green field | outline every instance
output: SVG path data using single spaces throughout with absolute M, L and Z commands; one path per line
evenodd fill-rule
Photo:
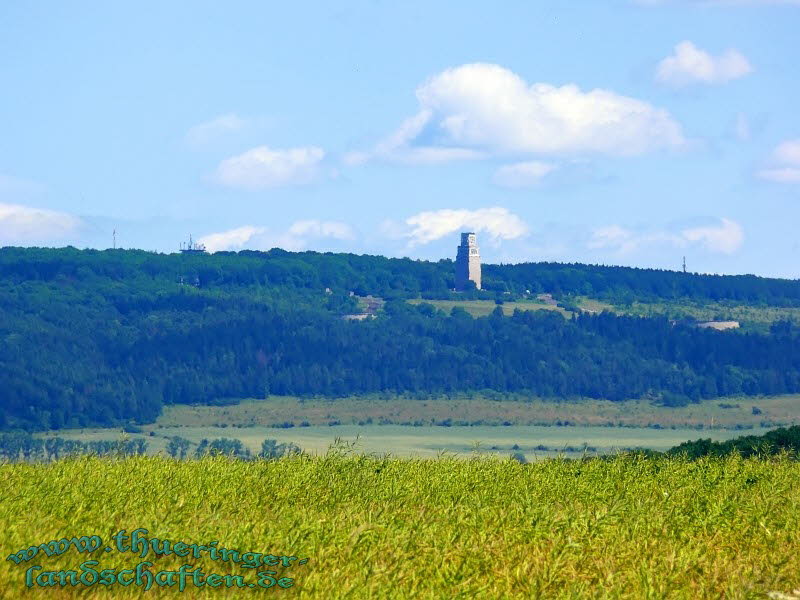
M 477 394 L 419 400 L 391 395 L 380 395 L 334 399 L 302 399 L 295 397 L 271 396 L 266 399 L 245 399 L 235 406 L 167 405 L 155 424 L 142 427 L 145 431 L 174 426 L 212 426 L 216 425 L 271 426 L 288 422 L 298 426 L 305 422 L 313 426 L 338 422 L 342 424 L 367 424 L 428 425 L 448 421 L 452 424 L 501 425 L 562 425 L 607 426 L 724 429 L 788 426 L 800 423 L 800 395 L 788 395 L 761 397 L 731 397 L 709 400 L 683 407 L 664 407 L 642 399 L 622 402 L 588 399 L 569 401 L 534 398 L 493 400 Z
M 98 535 L 99 550 L 89 555 L 72 548 L 57 556 L 38 555 L 20 565 L 5 559 L 0 567 L 1 597 L 62 598 L 138 598 L 148 594 L 136 586 L 25 587 L 26 570 L 39 565 L 33 574 L 71 569 L 81 574 L 80 564 L 93 558 L 97 571 L 131 569 L 143 561 L 151 561 L 150 572 L 175 571 L 185 563 L 208 574 L 234 575 L 217 589 L 193 587 L 191 576 L 186 591 L 153 588 L 154 597 L 241 598 L 248 594 L 231 586 L 257 582 L 257 572 L 269 568 L 291 588 L 266 590 L 284 597 L 332 599 L 347 598 L 544 598 L 628 598 L 733 599 L 766 598 L 769 592 L 788 593 L 800 586 L 800 463 L 786 459 L 649 459 L 624 454 L 609 460 L 548 460 L 529 465 L 491 459 L 392 460 L 348 456 L 342 450 L 318 457 L 299 457 L 263 462 L 234 461 L 221 457 L 185 462 L 149 457 L 108 460 L 84 458 L 39 465 L 1 465 L 3 483 L 0 510 L 0 545 L 10 553 L 56 539 Z M 136 528 L 148 529 L 147 537 L 235 549 L 226 562 L 197 547 L 197 559 L 119 551 L 111 536 L 124 529 L 128 535 Z M 283 555 L 289 566 L 245 568 L 239 563 L 280 562 Z
M 498 306 L 494 301 L 488 300 L 431 300 L 413 299 L 408 302 L 415 304 L 428 303 L 448 313 L 455 307 L 459 307 L 463 308 L 474 317 L 486 316 L 492 313 Z M 573 314 L 562 308 L 541 302 L 531 301 L 520 301 L 518 302 L 509 302 L 501 305 L 505 315 L 512 315 L 515 309 L 524 310 L 548 310 L 556 312 L 565 316 Z
M 574 302 L 580 309 L 591 312 L 601 312 L 605 310 L 622 315 L 647 316 L 665 315 L 671 318 L 693 318 L 699 321 L 726 320 L 739 321 L 741 328 L 737 331 L 746 332 L 750 331 L 766 333 L 773 322 L 780 320 L 792 320 L 800 324 L 800 308 L 792 307 L 759 306 L 747 305 L 730 301 L 710 302 L 694 302 L 689 300 L 653 302 L 655 303 L 634 301 L 626 305 L 614 304 L 583 296 L 574 297 Z M 428 303 L 448 313 L 455 307 L 461 307 L 475 317 L 486 316 L 498 307 L 492 300 L 425 300 L 417 299 L 408 301 L 413 304 Z M 523 300 L 516 302 L 505 301 L 502 308 L 505 315 L 512 315 L 515 309 L 524 310 L 552 310 L 568 318 L 574 313 L 560 307 L 533 300 Z
M 337 438 L 352 442 L 358 439 L 356 447 L 357 452 L 402 457 L 434 458 L 445 452 L 460 456 L 473 456 L 476 452 L 487 455 L 506 456 L 518 451 L 531 461 L 559 455 L 580 456 L 585 450 L 590 454 L 605 454 L 632 448 L 646 448 L 663 451 L 688 440 L 703 438 L 726 440 L 742 435 L 742 431 L 726 430 L 698 431 L 694 429 L 653 429 L 649 428 L 581 426 L 573 427 L 517 426 L 500 427 L 494 426 L 433 426 L 413 427 L 394 425 L 342 425 L 298 427 L 288 429 L 257 426 L 243 428 L 196 426 L 167 427 L 155 430 L 155 436 L 140 434 L 123 434 L 130 438 L 141 437 L 147 441 L 149 454 L 165 453 L 169 437 L 177 435 L 197 444 L 204 438 L 210 440 L 221 437 L 238 439 L 255 454 L 259 452 L 263 439 L 274 439 L 282 443 L 292 442 L 311 454 L 324 454 Z M 122 434 L 117 431 L 105 429 L 66 430 L 45 434 L 86 441 L 116 439 Z M 754 428 L 747 434 L 761 434 L 768 429 Z
M 705 438 L 723 440 L 746 434 L 757 434 L 774 427 L 800 424 L 800 396 L 787 396 L 727 398 L 676 408 L 658 406 L 643 400 L 620 402 L 586 400 L 578 402 L 546 401 L 540 399 L 495 401 L 482 397 L 443 398 L 420 400 L 390 396 L 330 400 L 272 396 L 265 400 L 248 399 L 231 406 L 174 405 L 165 407 L 164 414 L 153 424 L 141 426 L 142 432 L 123 435 L 146 440 L 151 454 L 165 451 L 170 436 L 178 435 L 196 443 L 222 437 L 239 439 L 255 453 L 265 438 L 294 443 L 310 452 L 323 453 L 337 437 L 350 440 L 360 435 L 359 448 L 365 452 L 390 453 L 395 456 L 435 457 L 442 450 L 469 457 L 477 441 L 483 453 L 505 455 L 519 451 L 531 460 L 564 453 L 573 457 L 589 447 L 592 454 L 637 447 L 665 450 L 684 441 Z M 118 439 L 124 434 L 118 429 L 91 428 L 53 431 L 36 435 L 89 441 Z M 753 414 L 754 405 L 761 414 Z
M 800 308 L 792 307 L 757 306 L 731 302 L 692 302 L 691 301 L 646 303 L 636 301 L 626 306 L 613 305 L 590 300 L 586 298 L 580 298 L 579 307 L 597 310 L 610 310 L 615 313 L 642 316 L 667 315 L 673 318 L 692 317 L 700 321 L 723 320 L 732 320 L 739 321 L 743 332 L 750 331 L 767 332 L 771 323 L 780 320 L 791 320 L 800 324 Z

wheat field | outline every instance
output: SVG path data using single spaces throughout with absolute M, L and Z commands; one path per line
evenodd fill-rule
M 415 459 L 360 455 L 341 445 L 320 456 L 299 455 L 268 461 L 240 461 L 218 456 L 182 462 L 160 456 L 111 459 L 81 456 L 43 464 L 0 464 L 0 528 L 5 559 L 0 570 L 3 598 L 120 597 L 245 598 L 249 595 L 328 599 L 349 598 L 762 598 L 789 595 L 800 586 L 800 463 L 786 456 L 770 459 L 719 459 L 649 458 L 635 454 L 578 460 L 550 459 L 532 464 L 487 457 Z M 92 559 L 95 572 L 140 568 L 162 577 L 148 592 L 136 585 L 92 583 L 92 575 L 79 567 Z M 223 576 L 179 591 L 176 576 L 162 574 L 185 565 Z M 137 529 L 148 531 L 144 539 L 170 540 L 173 554 L 163 555 L 164 545 L 114 545 Z M 80 552 L 68 541 L 95 534 L 102 543 L 94 553 Z M 66 538 L 60 554 L 29 547 Z M 275 583 L 267 590 L 253 583 L 267 570 Z M 197 557 L 180 558 L 178 541 L 191 546 Z M 239 551 L 212 557 L 211 547 Z

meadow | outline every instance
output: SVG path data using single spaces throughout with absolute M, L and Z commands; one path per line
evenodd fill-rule
M 180 462 L 156 456 L 119 459 L 77 458 L 36 465 L 1 465 L 0 544 L 9 554 L 47 541 L 96 534 L 103 542 L 92 555 L 74 549 L 52 556 L 39 555 L 19 564 L 6 559 L 0 567 L 3 598 L 141 597 L 144 589 L 131 585 L 25 589 L 25 571 L 38 564 L 42 571 L 76 570 L 87 559 L 97 560 L 96 569 L 132 569 L 144 560 L 152 563 L 148 571 L 178 570 L 184 563 L 208 573 L 238 575 L 215 589 L 193 587 L 150 590 L 154 597 L 237 598 L 264 591 L 225 587 L 257 582 L 257 572 L 267 568 L 291 587 L 266 591 L 290 598 L 681 598 L 766 598 L 769 593 L 787 594 L 800 585 L 800 464 L 784 456 L 772 459 L 649 459 L 631 453 L 607 459 L 549 460 L 527 465 L 489 458 L 421 460 L 355 455 L 344 446 L 318 457 L 298 456 L 271 461 L 245 462 L 216 457 Z M 148 529 L 146 537 L 214 546 L 287 559 L 239 554 L 213 560 L 206 551 L 190 558 L 118 551 L 111 536 L 124 529 L 128 536 L 136 528 Z
M 498 306 L 494 301 L 488 300 L 433 300 L 411 299 L 408 303 L 415 304 L 428 303 L 448 313 L 455 307 L 459 307 L 464 309 L 474 317 L 479 317 L 486 316 L 492 313 Z M 523 301 L 503 303 L 501 307 L 505 315 L 512 315 L 515 309 L 524 310 L 547 310 L 556 312 L 568 318 L 572 313 L 561 307 L 534 300 L 523 300 Z
M 673 318 L 691 317 L 699 321 L 722 320 L 734 320 L 740 322 L 742 332 L 754 332 L 767 333 L 771 324 L 779 320 L 791 320 L 796 323 L 800 321 L 800 308 L 795 307 L 761 306 L 730 301 L 706 302 L 685 300 L 681 301 L 642 302 L 636 301 L 626 305 L 615 305 L 592 301 L 586 298 L 581 298 L 579 305 L 583 308 L 599 311 L 608 310 L 620 314 L 643 316 L 667 315 Z
M 323 454 L 339 439 L 355 443 L 359 451 L 403 457 L 435 458 L 444 452 L 460 456 L 470 456 L 475 452 L 488 455 L 507 456 L 518 451 L 531 461 L 559 455 L 605 454 L 627 449 L 642 448 L 664 451 L 685 441 L 706 438 L 723 441 L 740 436 L 744 432 L 732 430 L 699 431 L 690 429 L 664 429 L 589 427 L 496 426 L 412 427 L 392 425 L 344 425 L 335 427 L 315 426 L 288 429 L 259 427 L 237 428 L 197 427 L 163 428 L 154 436 L 138 434 L 123 434 L 129 438 L 141 437 L 147 441 L 149 454 L 164 453 L 170 436 L 179 436 L 192 442 L 191 453 L 203 438 L 211 440 L 222 437 L 239 440 L 254 453 L 258 452 L 264 439 L 273 439 L 281 443 L 293 443 L 312 454 Z M 117 438 L 122 434 L 105 429 L 57 432 L 60 437 L 91 441 Z M 748 434 L 760 435 L 768 429 L 754 427 Z
M 779 320 L 790 320 L 800 323 L 800 308 L 749 304 L 727 300 L 721 301 L 694 301 L 690 300 L 649 302 L 633 301 L 625 304 L 608 302 L 585 296 L 574 296 L 570 302 L 582 310 L 596 313 L 607 311 L 620 315 L 650 317 L 663 315 L 672 318 L 691 318 L 701 321 L 724 320 L 734 320 L 740 322 L 740 329 L 734 331 L 768 333 L 770 325 Z M 488 316 L 497 306 L 493 300 L 425 300 L 417 299 L 408 301 L 413 304 L 428 303 L 447 313 L 455 307 L 463 308 L 474 317 Z M 524 310 L 547 310 L 556 312 L 569 319 L 575 311 L 533 299 L 524 299 L 514 302 L 506 301 L 501 305 L 504 315 L 512 315 L 515 309 Z
M 295 425 L 364 424 L 431 425 L 436 423 L 495 425 L 565 425 L 723 429 L 788 426 L 800 422 L 800 395 L 721 397 L 679 407 L 666 407 L 645 399 L 617 402 L 585 398 L 572 401 L 525 397 L 488 397 L 478 392 L 418 399 L 390 394 L 326 399 L 303 398 L 272 395 L 264 399 L 242 399 L 236 405 L 220 406 L 178 404 L 166 406 L 154 425 L 142 426 L 145 431 L 166 427 L 226 425 L 231 426 L 275 426 L 287 423 Z
M 483 453 L 505 456 L 518 451 L 530 461 L 560 455 L 602 454 L 632 448 L 645 448 L 662 451 L 686 441 L 702 438 L 725 440 L 744 434 L 759 434 L 771 428 L 798 424 L 798 395 L 752 398 L 725 398 L 682 407 L 663 407 L 644 400 L 614 402 L 590 399 L 572 402 L 535 399 L 497 401 L 478 395 L 420 400 L 389 395 L 335 399 L 302 399 L 295 397 L 271 396 L 265 399 L 246 399 L 229 406 L 169 405 L 155 423 L 141 426 L 139 432 L 123 433 L 119 429 L 102 428 L 65 429 L 36 434 L 37 437 L 59 437 L 87 442 L 127 438 L 147 441 L 149 455 L 165 452 L 170 436 L 181 436 L 196 445 L 203 439 L 236 438 L 255 453 L 264 439 L 274 439 L 281 443 L 295 443 L 308 452 L 324 453 L 336 438 L 353 440 L 358 436 L 360 450 L 404 457 L 436 457 L 441 451 L 470 456 L 476 447 Z

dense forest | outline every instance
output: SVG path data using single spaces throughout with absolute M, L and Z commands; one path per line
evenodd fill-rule
M 667 455 L 679 455 L 683 454 L 695 459 L 706 456 L 725 456 L 736 453 L 744 457 L 773 455 L 785 452 L 790 454 L 796 458 L 800 447 L 800 426 L 792 426 L 787 428 L 780 428 L 767 432 L 761 436 L 749 435 L 721 442 L 704 439 L 685 442 L 668 450 Z
M 247 251 L 192 255 L 174 254 L 167 255 L 135 250 L 80 250 L 73 248 L 53 249 L 0 247 L 0 280 L 7 282 L 40 281 L 56 282 L 123 283 L 128 292 L 136 288 L 131 283 L 184 281 L 205 288 L 234 288 L 266 286 L 318 291 L 327 287 L 333 290 L 352 291 L 361 296 L 372 294 L 387 298 L 449 298 L 454 284 L 454 263 L 449 258 L 434 262 L 363 255 L 308 252 L 294 253 L 276 249 L 267 252 Z M 653 269 L 542 262 L 507 265 L 483 265 L 484 297 L 494 297 L 497 292 L 510 292 L 515 294 L 547 292 L 557 296 L 588 295 L 602 299 L 634 298 L 644 301 L 663 299 L 728 300 L 776 306 L 800 306 L 800 280 L 765 278 L 752 275 L 705 275 Z
M 518 312 L 505 318 L 499 309 L 488 317 L 474 318 L 458 307 L 447 315 L 428 304 L 410 305 L 403 298 L 447 297 L 453 282 L 453 264 L 339 254 L 268 252 L 217 253 L 212 255 L 164 255 L 140 251 L 3 248 L 0 259 L 0 428 L 40 429 L 153 422 L 165 404 L 218 402 L 233 398 L 279 394 L 340 396 L 377 391 L 440 394 L 483 389 L 548 397 L 585 397 L 618 400 L 643 397 L 674 406 L 721 395 L 800 392 L 800 354 L 796 351 L 799 334 L 790 322 L 776 323 L 770 335 L 727 333 L 675 324 L 666 319 L 582 314 L 570 320 L 546 311 Z M 800 304 L 800 282 L 744 276 L 706 276 L 662 271 L 547 263 L 524 265 L 486 265 L 486 281 L 496 288 L 568 294 L 626 294 L 737 300 L 788 305 Z M 379 317 L 358 322 L 340 318 L 358 309 L 350 292 L 389 299 Z M 468 295 L 494 294 L 472 290 Z

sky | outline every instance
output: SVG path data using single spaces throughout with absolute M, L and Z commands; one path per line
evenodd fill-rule
M 0 246 L 108 247 L 116 246 L 174 253 L 190 234 L 210 251 L 252 249 L 340 251 L 435 260 L 455 257 L 460 231 L 476 231 L 484 263 L 554 261 L 680 269 L 684 255 L 690 272 L 800 277 L 800 0 L 532 0 L 495 3 L 466 1 L 230 2 L 21 2 L 0 2 Z

